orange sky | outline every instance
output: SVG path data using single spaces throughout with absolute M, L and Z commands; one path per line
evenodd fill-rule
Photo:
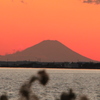
M 57 40 L 61 42 L 73 50 L 85 56 L 95 60 L 99 60 L 100 62 L 100 45 L 99 47 L 100 41 L 100 5 L 82 3 L 82 0 L 25 0 L 25 3 L 21 3 L 20 0 L 14 0 L 12 3 L 12 0 L 0 0 L 0 55 L 2 55 L 15 52 L 19 50 L 22 50 L 26 48 L 34 45 L 44 40 L 49 40 L 47 39 L 53 40 Z

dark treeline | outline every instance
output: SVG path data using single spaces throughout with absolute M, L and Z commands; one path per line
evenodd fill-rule
M 21 61 L 13 62 L 1 61 L 0 63 L 0 67 L 6 67 L 21 68 L 69 68 L 84 69 L 100 69 L 100 63 L 98 62 L 99 63 L 89 62 L 40 62 L 26 61 Z

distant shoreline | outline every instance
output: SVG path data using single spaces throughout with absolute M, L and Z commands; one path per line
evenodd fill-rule
M 38 62 L 26 61 L 23 61 L 19 62 L 0 62 L 0 67 L 3 68 L 42 68 L 57 69 L 94 69 L 92 70 L 96 69 L 100 69 L 100 63 L 86 62 Z
M 32 68 L 28 67 L 30 68 L 26 67 L 28 68 L 24 67 L 26 68 L 22 67 L 0 67 L 0 69 L 45 69 L 54 70 L 52 69 L 59 70 L 100 70 L 100 69 L 90 69 L 86 68 L 88 69 L 82 68 L 84 69 L 80 68 L 75 68 L 77 69 L 73 68 Z

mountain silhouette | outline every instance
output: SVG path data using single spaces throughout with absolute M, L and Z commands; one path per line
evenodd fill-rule
M 45 40 L 37 44 L 22 51 L 14 53 L 15 54 L 4 55 L 6 56 L 0 56 L 0 61 L 22 61 L 27 60 L 34 61 L 49 62 L 75 62 L 80 61 L 87 62 L 94 61 L 77 53 L 67 47 L 58 41 L 56 40 Z

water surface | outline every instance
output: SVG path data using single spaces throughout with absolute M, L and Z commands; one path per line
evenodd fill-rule
M 34 93 L 38 95 L 40 99 L 44 99 L 47 98 L 47 100 L 55 100 L 55 99 L 60 97 L 60 96 L 63 91 L 68 92 L 69 88 L 72 88 L 76 94 L 77 95 L 77 99 L 82 95 L 87 95 L 90 99 L 91 100 L 100 100 L 100 70 L 87 70 L 83 69 L 79 70 L 65 69 L 44 69 L 49 73 L 50 79 L 46 87 L 43 86 L 38 83 L 40 82 L 36 81 L 37 82 L 33 83 L 32 89 Z M 7 92 L 9 97 L 9 99 L 18 99 L 18 92 L 20 87 L 23 83 L 24 82 L 29 79 L 30 76 L 35 75 L 36 75 L 37 71 L 42 69 L 37 69 L 31 68 L 27 69 L 23 68 L 0 68 L 0 93 L 5 92 Z

